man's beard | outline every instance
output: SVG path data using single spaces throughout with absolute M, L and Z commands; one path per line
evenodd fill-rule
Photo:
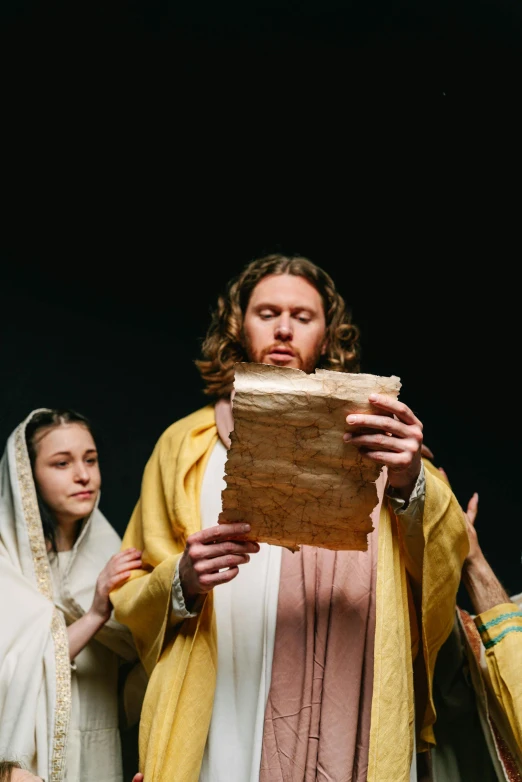
M 321 358 L 321 344 L 319 344 L 314 353 L 304 359 L 301 353 L 295 346 L 291 346 L 293 357 L 293 361 L 297 362 L 297 368 L 299 369 L 309 374 L 314 372 Z M 287 343 L 277 342 L 259 351 L 255 352 L 252 348 L 249 339 L 244 335 L 244 345 L 247 358 L 247 362 L 266 363 L 265 358 L 276 348 L 287 347 Z M 288 366 L 288 364 L 276 364 L 269 362 L 274 366 Z M 296 368 L 294 365 L 290 368 Z

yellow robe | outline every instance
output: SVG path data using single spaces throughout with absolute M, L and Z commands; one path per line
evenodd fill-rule
M 140 730 L 140 768 L 147 782 L 197 782 L 211 718 L 217 670 L 217 639 L 212 593 L 208 594 L 199 616 L 171 624 L 171 584 L 188 535 L 200 529 L 200 491 L 207 460 L 218 437 L 213 406 L 209 405 L 172 424 L 159 439 L 145 468 L 140 496 L 123 539 L 122 548 L 134 546 L 143 551 L 145 570 L 135 571 L 128 582 L 110 594 L 117 619 L 131 628 L 139 654 L 150 678 L 143 706 Z M 396 520 L 383 503 L 380 520 L 376 608 L 375 658 L 368 782 L 408 782 L 413 746 L 414 712 L 411 637 L 412 605 L 408 595 L 406 570 Z M 453 493 L 431 465 L 426 461 L 426 495 L 423 527 L 425 542 L 422 599 L 422 644 L 429 692 L 420 741 L 434 742 L 432 728 L 435 717 L 431 687 L 437 652 L 452 630 L 461 567 L 469 547 L 462 511 Z

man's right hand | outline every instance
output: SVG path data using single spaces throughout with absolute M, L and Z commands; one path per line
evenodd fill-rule
M 239 566 L 250 560 L 250 554 L 259 552 L 260 547 L 257 542 L 243 539 L 250 530 L 250 525 L 243 522 L 227 522 L 196 532 L 187 538 L 186 547 L 179 564 L 179 575 L 187 609 L 198 596 L 209 592 L 217 585 L 231 581 L 238 575 Z

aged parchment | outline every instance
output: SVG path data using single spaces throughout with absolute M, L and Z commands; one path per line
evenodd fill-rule
M 225 470 L 226 487 L 222 493 L 222 514 L 219 521 L 247 520 L 252 526 L 249 538 L 298 550 L 300 545 L 306 544 L 337 550 L 367 550 L 367 535 L 373 530 L 370 515 L 378 500 L 375 483 L 383 467 L 361 458 L 357 449 L 343 440 L 343 433 L 349 430 L 345 420 L 350 412 L 382 412 L 370 405 L 367 398 L 373 391 L 397 398 L 402 383 L 397 376 L 386 377 L 360 373 L 355 374 L 318 370 L 311 375 L 297 369 L 254 363 L 237 363 L 235 369 L 233 407 L 234 425 Z

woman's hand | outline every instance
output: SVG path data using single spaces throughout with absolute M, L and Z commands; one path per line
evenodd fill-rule
M 69 654 L 72 661 L 108 620 L 112 611 L 112 604 L 109 598 L 110 591 L 127 579 L 131 574 L 132 570 L 142 566 L 141 551 L 134 548 L 129 548 L 112 556 L 98 576 L 95 589 L 95 593 L 91 607 L 82 617 L 71 624 L 67 629 L 69 644 Z
M 129 548 L 112 556 L 100 573 L 97 580 L 93 602 L 90 609 L 90 613 L 106 622 L 110 617 L 112 610 L 112 604 L 109 597 L 110 592 L 130 577 L 132 570 L 142 567 L 141 552 L 134 548 Z

